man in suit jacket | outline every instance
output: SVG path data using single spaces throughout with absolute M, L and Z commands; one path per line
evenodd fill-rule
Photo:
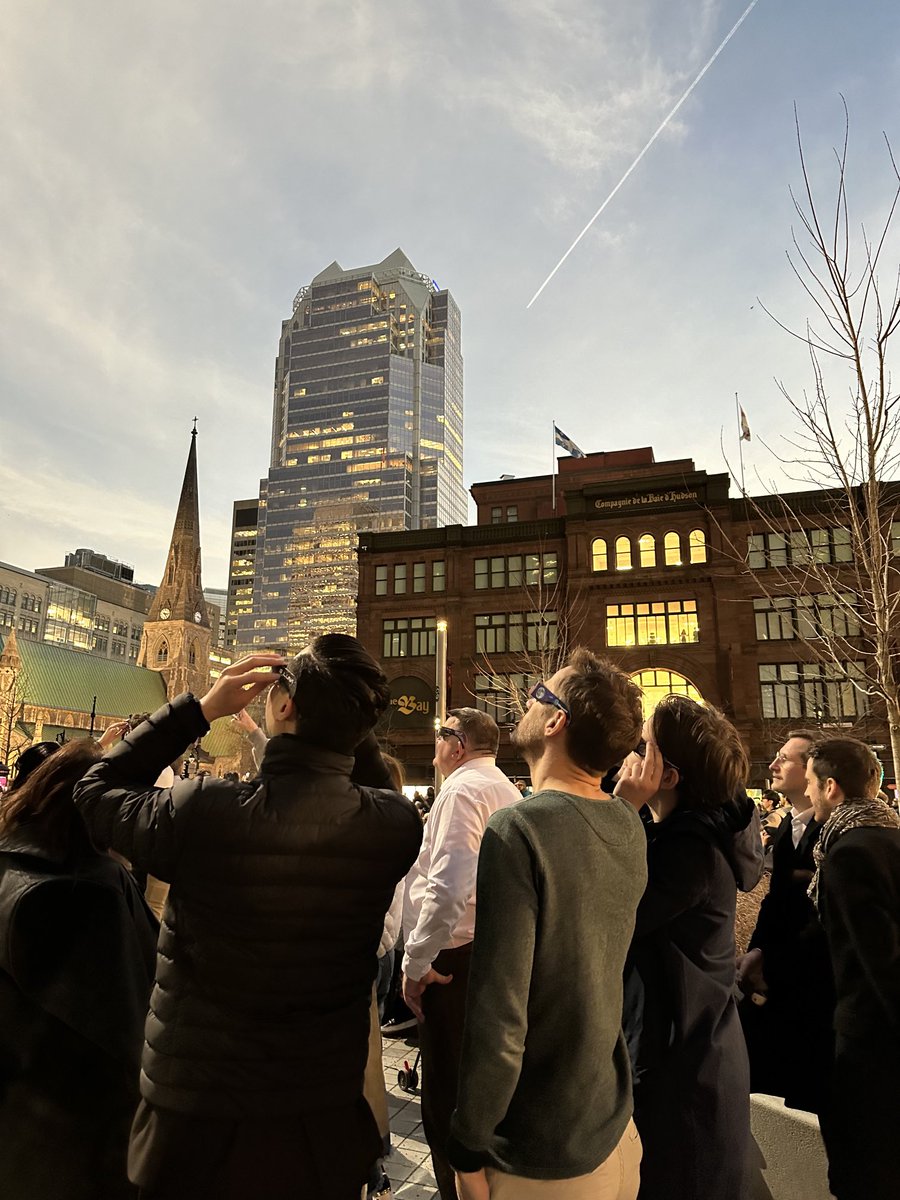
M 785 1097 L 787 1105 L 819 1113 L 827 1091 L 832 1036 L 833 986 L 826 942 L 807 891 L 814 871 L 813 850 L 822 827 L 807 796 L 806 762 L 819 734 L 810 730 L 791 731 L 770 765 L 774 787 L 792 806 L 774 835 L 769 893 L 763 900 L 749 950 L 740 963 L 740 983 L 747 997 L 741 1005 L 741 1015 L 750 1058 L 752 1090 Z
M 834 1016 L 835 1046 L 829 1111 L 821 1123 L 828 1157 L 830 1190 L 838 1200 L 895 1200 L 900 1179 L 900 1139 L 897 1134 L 900 1111 L 897 1088 L 900 1063 L 900 818 L 876 796 L 881 774 L 880 765 L 870 747 L 852 738 L 836 738 L 821 742 L 812 752 L 807 765 L 808 791 L 818 820 L 825 822 L 815 854 L 817 870 L 810 889 L 825 932 L 833 966 L 837 1000 Z

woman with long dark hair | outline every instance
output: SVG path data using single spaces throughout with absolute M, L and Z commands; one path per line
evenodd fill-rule
M 139 1064 L 144 1022 L 154 972 L 157 925 L 128 871 L 93 845 L 72 801 L 72 788 L 103 752 L 96 742 L 86 737 L 52 749 L 19 774 L 0 805 L 0 1195 L 40 1200 L 117 1200 L 137 1194 L 125 1177 L 129 1127 L 138 1102 Z
M 733 995 L 735 972 L 734 926 L 737 889 L 751 890 L 763 873 L 758 816 L 744 789 L 749 763 L 738 733 L 722 714 L 682 696 L 667 696 L 644 724 L 644 741 L 624 765 L 615 791 L 639 809 L 648 806 L 648 886 L 639 907 L 629 963 L 628 993 L 641 995 L 639 1028 L 627 1031 L 638 1047 L 635 1077 L 635 1120 L 643 1142 L 640 1200 L 735 1200 L 742 1196 L 750 1137 L 749 1072 L 746 1049 Z

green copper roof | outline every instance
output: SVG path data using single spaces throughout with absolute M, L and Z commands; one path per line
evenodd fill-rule
M 239 727 L 233 722 L 231 717 L 224 717 L 215 720 L 201 742 L 202 749 L 213 758 L 224 757 L 228 758 L 240 754 L 243 737 Z
M 20 638 L 17 642 L 24 673 L 23 690 L 25 703 L 32 706 L 56 708 L 77 713 L 90 713 L 95 695 L 97 716 L 125 717 L 133 713 L 156 711 L 166 700 L 165 682 L 159 673 L 142 667 L 55 645 Z

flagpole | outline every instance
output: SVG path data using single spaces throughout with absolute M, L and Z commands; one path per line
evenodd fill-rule
M 736 417 L 737 427 L 739 438 L 739 455 L 740 469 L 741 491 L 742 497 L 746 497 L 745 481 L 744 474 L 743 441 L 743 432 L 741 424 L 739 400 L 737 390 L 735 393 Z
M 555 420 L 552 424 L 551 437 L 551 468 L 552 490 L 552 508 L 554 516 L 556 511 L 556 490 L 555 486 L 556 468 L 556 428 Z

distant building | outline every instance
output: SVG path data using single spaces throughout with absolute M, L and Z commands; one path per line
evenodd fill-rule
M 219 649 L 224 648 L 226 621 L 227 589 L 204 587 L 203 596 L 207 606 L 207 613 L 210 621 L 211 637 L 211 645 Z
M 247 616 L 252 612 L 254 571 L 258 536 L 259 498 L 234 502 L 229 561 L 229 574 L 224 645 L 227 650 L 236 646 L 238 631 L 238 618 L 242 615 Z
M 113 564 L 121 570 L 118 575 L 88 567 L 86 555 L 109 564 L 113 561 L 88 551 L 80 550 L 66 556 L 66 566 L 43 568 L 36 572 L 0 562 L 0 635 L 15 628 L 19 640 L 39 640 L 96 655 L 128 661 L 136 661 L 143 623 L 150 606 L 151 595 L 128 580 L 133 568 L 120 563 Z
M 528 689 L 566 648 L 583 643 L 618 662 L 643 688 L 648 709 L 669 691 L 686 694 L 724 708 L 751 749 L 754 784 L 760 784 L 783 732 L 800 723 L 836 727 L 881 747 L 890 745 L 884 714 L 851 684 L 865 677 L 866 661 L 851 627 L 846 638 L 847 661 L 829 667 L 817 661 L 806 642 L 834 616 L 821 596 L 766 597 L 746 568 L 775 566 L 778 554 L 794 553 L 784 535 L 771 532 L 780 514 L 775 502 L 765 529 L 742 500 L 729 497 L 729 476 L 698 471 L 690 459 L 656 463 L 651 448 L 559 459 L 555 514 L 551 476 L 501 480 L 473 485 L 478 524 L 412 532 L 370 533 L 360 539 L 358 635 L 383 662 L 391 680 L 393 703 L 382 729 L 406 764 L 413 784 L 428 778 L 433 750 L 436 621 L 447 619 L 450 702 L 482 708 L 507 727 L 516 722 Z M 848 530 L 838 524 L 827 492 L 785 498 L 810 515 L 803 551 L 839 567 L 853 555 Z M 512 774 L 524 774 L 504 732 L 499 763 Z
M 242 649 L 275 645 L 292 650 L 319 633 L 356 630 L 357 534 L 370 530 L 434 528 L 466 519 L 466 497 L 462 481 L 463 382 L 459 308 L 448 291 L 442 290 L 398 249 L 380 263 L 344 271 L 335 261 L 298 292 L 292 316 L 282 323 L 276 367 L 270 469 L 260 488 L 255 552 L 237 555 L 238 525 L 233 529 L 228 632 Z M 253 569 L 252 605 L 246 605 L 249 576 L 233 572 Z

